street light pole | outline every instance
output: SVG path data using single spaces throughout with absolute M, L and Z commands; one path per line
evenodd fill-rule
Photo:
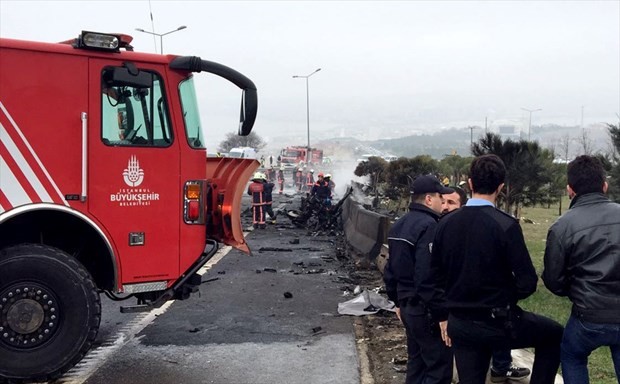
M 528 141 L 530 141 L 531 135 L 531 130 L 532 114 L 533 112 L 542 111 L 542 109 L 538 109 L 532 110 L 525 108 L 520 108 L 524 111 L 525 111 L 529 112 L 529 118 L 528 137 Z
M 304 75 L 295 75 L 291 77 L 296 78 L 304 78 L 306 81 L 307 105 L 307 144 L 306 163 L 307 165 L 310 161 L 310 135 L 309 112 L 309 78 L 316 73 L 322 69 L 320 68 L 319 68 L 314 71 L 308 75 L 302 76 Z
M 136 32 L 137 31 L 157 36 L 160 38 L 160 53 L 163 54 L 163 36 L 182 30 L 187 28 L 187 26 L 183 25 L 175 29 L 161 34 L 145 30 L 141 28 L 136 28 Z

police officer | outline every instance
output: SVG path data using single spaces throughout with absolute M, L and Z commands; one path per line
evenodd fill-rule
M 506 170 L 504 163 L 498 156 L 490 154 L 476 157 L 470 165 L 469 181 L 472 197 L 465 206 L 445 216 L 436 227 L 436 233 L 432 243 L 431 272 L 428 282 L 438 294 L 430 300 L 430 305 L 440 315 L 442 338 L 448 345 L 452 345 L 461 384 L 484 384 L 493 350 L 535 347 L 535 355 L 530 384 L 553 384 L 560 360 L 560 342 L 563 330 L 562 326 L 553 320 L 522 310 L 516 303 L 534 293 L 537 285 L 537 276 L 525 243 L 519 221 L 495 208 L 495 202 L 504 185 Z
M 450 384 L 452 377 L 452 352 L 443 342 L 440 336 L 438 324 L 430 319 L 424 299 L 420 294 L 420 285 L 424 276 L 429 274 L 430 260 L 429 244 L 433 238 L 433 232 L 442 211 L 442 195 L 454 192 L 451 188 L 444 187 L 436 177 L 429 175 L 421 175 L 414 180 L 411 191 L 412 199 L 409 212 L 394 224 L 388 233 L 389 257 L 384 273 L 384 279 L 388 297 L 397 305 L 397 314 L 405 326 L 408 352 L 406 383 Z

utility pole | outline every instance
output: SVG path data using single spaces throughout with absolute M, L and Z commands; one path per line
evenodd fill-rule
M 529 112 L 529 117 L 528 136 L 528 141 L 530 141 L 531 137 L 531 130 L 532 114 L 533 112 L 542 111 L 542 109 L 538 109 L 532 110 L 525 108 L 520 108 L 523 110 Z
M 475 126 L 469 126 L 468 128 L 470 131 L 470 146 L 473 146 L 473 130 L 479 128 Z
M 581 125 L 580 125 L 583 130 L 584 128 L 584 107 L 582 104 L 581 109 Z
M 307 145 L 306 160 L 306 164 L 309 164 L 311 159 L 310 152 L 311 152 L 310 141 L 310 130 L 309 107 L 309 78 L 313 75 L 321 70 L 321 68 L 319 68 L 314 71 L 308 75 L 302 76 L 304 75 L 295 75 L 291 77 L 296 78 L 301 78 L 305 79 L 306 83 L 307 115 Z
M 160 54 L 164 55 L 162 54 L 164 53 L 163 48 L 163 37 L 167 35 L 187 28 L 187 26 L 182 25 L 175 29 L 161 34 L 145 30 L 141 28 L 136 28 L 136 32 L 137 31 L 153 35 L 154 36 L 158 36 L 160 39 Z

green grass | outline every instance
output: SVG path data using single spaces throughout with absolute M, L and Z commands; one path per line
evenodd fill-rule
M 534 265 L 539 276 L 543 269 L 543 261 L 547 231 L 550 226 L 559 216 L 558 205 L 554 205 L 549 208 L 523 208 L 521 215 L 525 218 L 532 220 L 534 224 L 521 222 L 525 239 Z M 525 309 L 549 317 L 564 325 L 570 315 L 571 303 L 568 299 L 556 296 L 546 289 L 541 279 L 539 279 L 537 292 L 519 304 Z M 598 384 L 618 384 L 615 374 L 609 348 L 605 347 L 595 350 L 589 358 L 589 364 L 590 382 Z M 566 197 L 562 204 L 562 213 L 568 209 L 569 201 Z

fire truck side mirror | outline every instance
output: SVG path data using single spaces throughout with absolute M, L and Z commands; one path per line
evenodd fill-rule
M 247 136 L 251 131 L 255 121 L 257 113 L 257 89 L 244 89 L 242 95 L 240 117 L 239 131 L 238 134 L 242 136 Z

